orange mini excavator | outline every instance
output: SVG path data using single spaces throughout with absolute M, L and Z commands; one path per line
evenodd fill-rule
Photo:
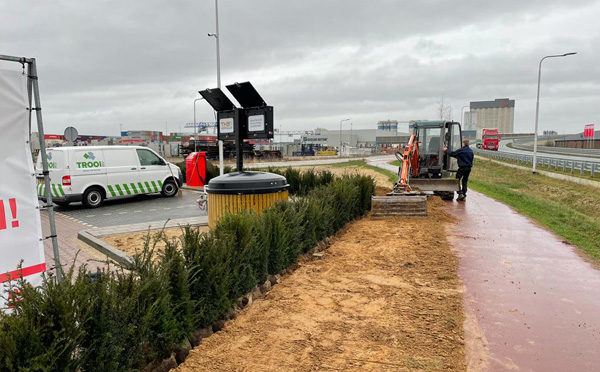
M 462 141 L 462 133 L 460 124 L 456 122 L 444 121 L 416 121 L 413 125 L 413 132 L 402 153 L 395 154 L 400 163 L 398 172 L 399 178 L 391 192 L 385 196 L 373 196 L 372 205 L 372 217 L 392 217 L 396 216 L 419 217 L 427 215 L 427 205 L 426 201 L 428 195 L 439 195 L 442 199 L 451 200 L 454 196 L 454 192 L 458 190 L 458 181 L 453 177 L 458 168 L 456 160 L 446 155 L 444 149 L 454 151 L 461 147 Z

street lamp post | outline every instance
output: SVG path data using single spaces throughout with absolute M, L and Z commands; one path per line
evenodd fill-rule
M 194 124 L 193 122 L 194 128 L 194 152 L 197 152 L 197 131 L 196 112 L 196 102 L 205 99 L 203 98 L 199 98 L 194 100 Z
M 217 86 L 220 90 L 221 86 L 220 69 L 220 40 L 219 42 L 220 37 L 219 28 L 218 5 L 218 0 L 215 0 L 215 6 L 216 28 L 216 32 L 214 33 L 208 33 L 209 38 L 210 36 L 215 37 L 216 41 L 216 47 L 217 67 Z
M 570 52 L 565 54 L 557 55 L 552 55 L 546 56 L 541 59 L 539 63 L 538 79 L 537 90 L 536 109 L 535 124 L 534 139 L 533 158 L 533 162 L 532 171 L 535 175 L 536 171 L 537 151 L 538 131 L 539 107 L 540 90 L 541 76 L 541 72 L 542 62 L 547 58 L 563 57 L 578 54 L 575 52 Z
M 219 28 L 218 5 L 218 0 L 215 0 L 215 12 L 216 26 L 215 33 L 208 33 L 209 38 L 211 36 L 215 37 L 216 43 L 217 70 L 217 86 L 220 90 L 221 86 L 220 65 L 220 35 Z M 220 175 L 224 174 L 223 144 L 223 140 L 218 140 L 219 154 L 219 163 Z
M 341 157 L 342 143 L 342 124 L 344 121 L 348 121 L 351 119 L 344 119 L 340 121 L 340 131 L 339 133 L 340 137 L 339 154 Z

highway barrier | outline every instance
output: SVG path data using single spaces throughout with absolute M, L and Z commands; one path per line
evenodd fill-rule
M 600 161 L 578 161 L 572 160 L 567 157 L 550 157 L 537 155 L 536 167 L 573 174 L 577 172 L 581 176 L 589 174 L 593 179 L 600 171 Z M 533 166 L 533 155 L 528 155 L 518 154 L 500 151 L 491 151 L 478 149 L 474 149 L 475 154 L 497 160 Z

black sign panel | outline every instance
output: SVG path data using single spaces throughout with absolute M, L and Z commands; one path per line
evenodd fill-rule
M 214 88 L 212 89 L 207 89 L 203 91 L 199 91 L 200 95 L 212 106 L 214 110 L 218 112 L 228 110 L 232 110 L 236 107 L 223 92 L 218 88 Z
M 243 108 L 262 107 L 267 105 L 263 99 L 250 82 L 244 82 L 242 83 L 237 83 L 230 85 L 226 86 L 229 91 L 240 104 Z
M 218 139 L 223 141 L 228 140 L 236 140 L 236 134 L 241 128 L 242 132 L 245 127 L 244 123 L 245 119 L 245 116 L 242 109 L 236 108 L 232 110 L 221 111 L 217 113 L 217 127 Z
M 258 108 L 245 109 L 246 125 L 246 134 L 245 138 L 250 139 L 268 139 L 273 138 L 273 106 L 266 106 Z

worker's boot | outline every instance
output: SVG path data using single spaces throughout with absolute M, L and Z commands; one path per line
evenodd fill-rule
M 465 194 L 459 193 L 458 198 L 457 196 L 457 201 L 464 201 L 466 197 L 466 195 Z

